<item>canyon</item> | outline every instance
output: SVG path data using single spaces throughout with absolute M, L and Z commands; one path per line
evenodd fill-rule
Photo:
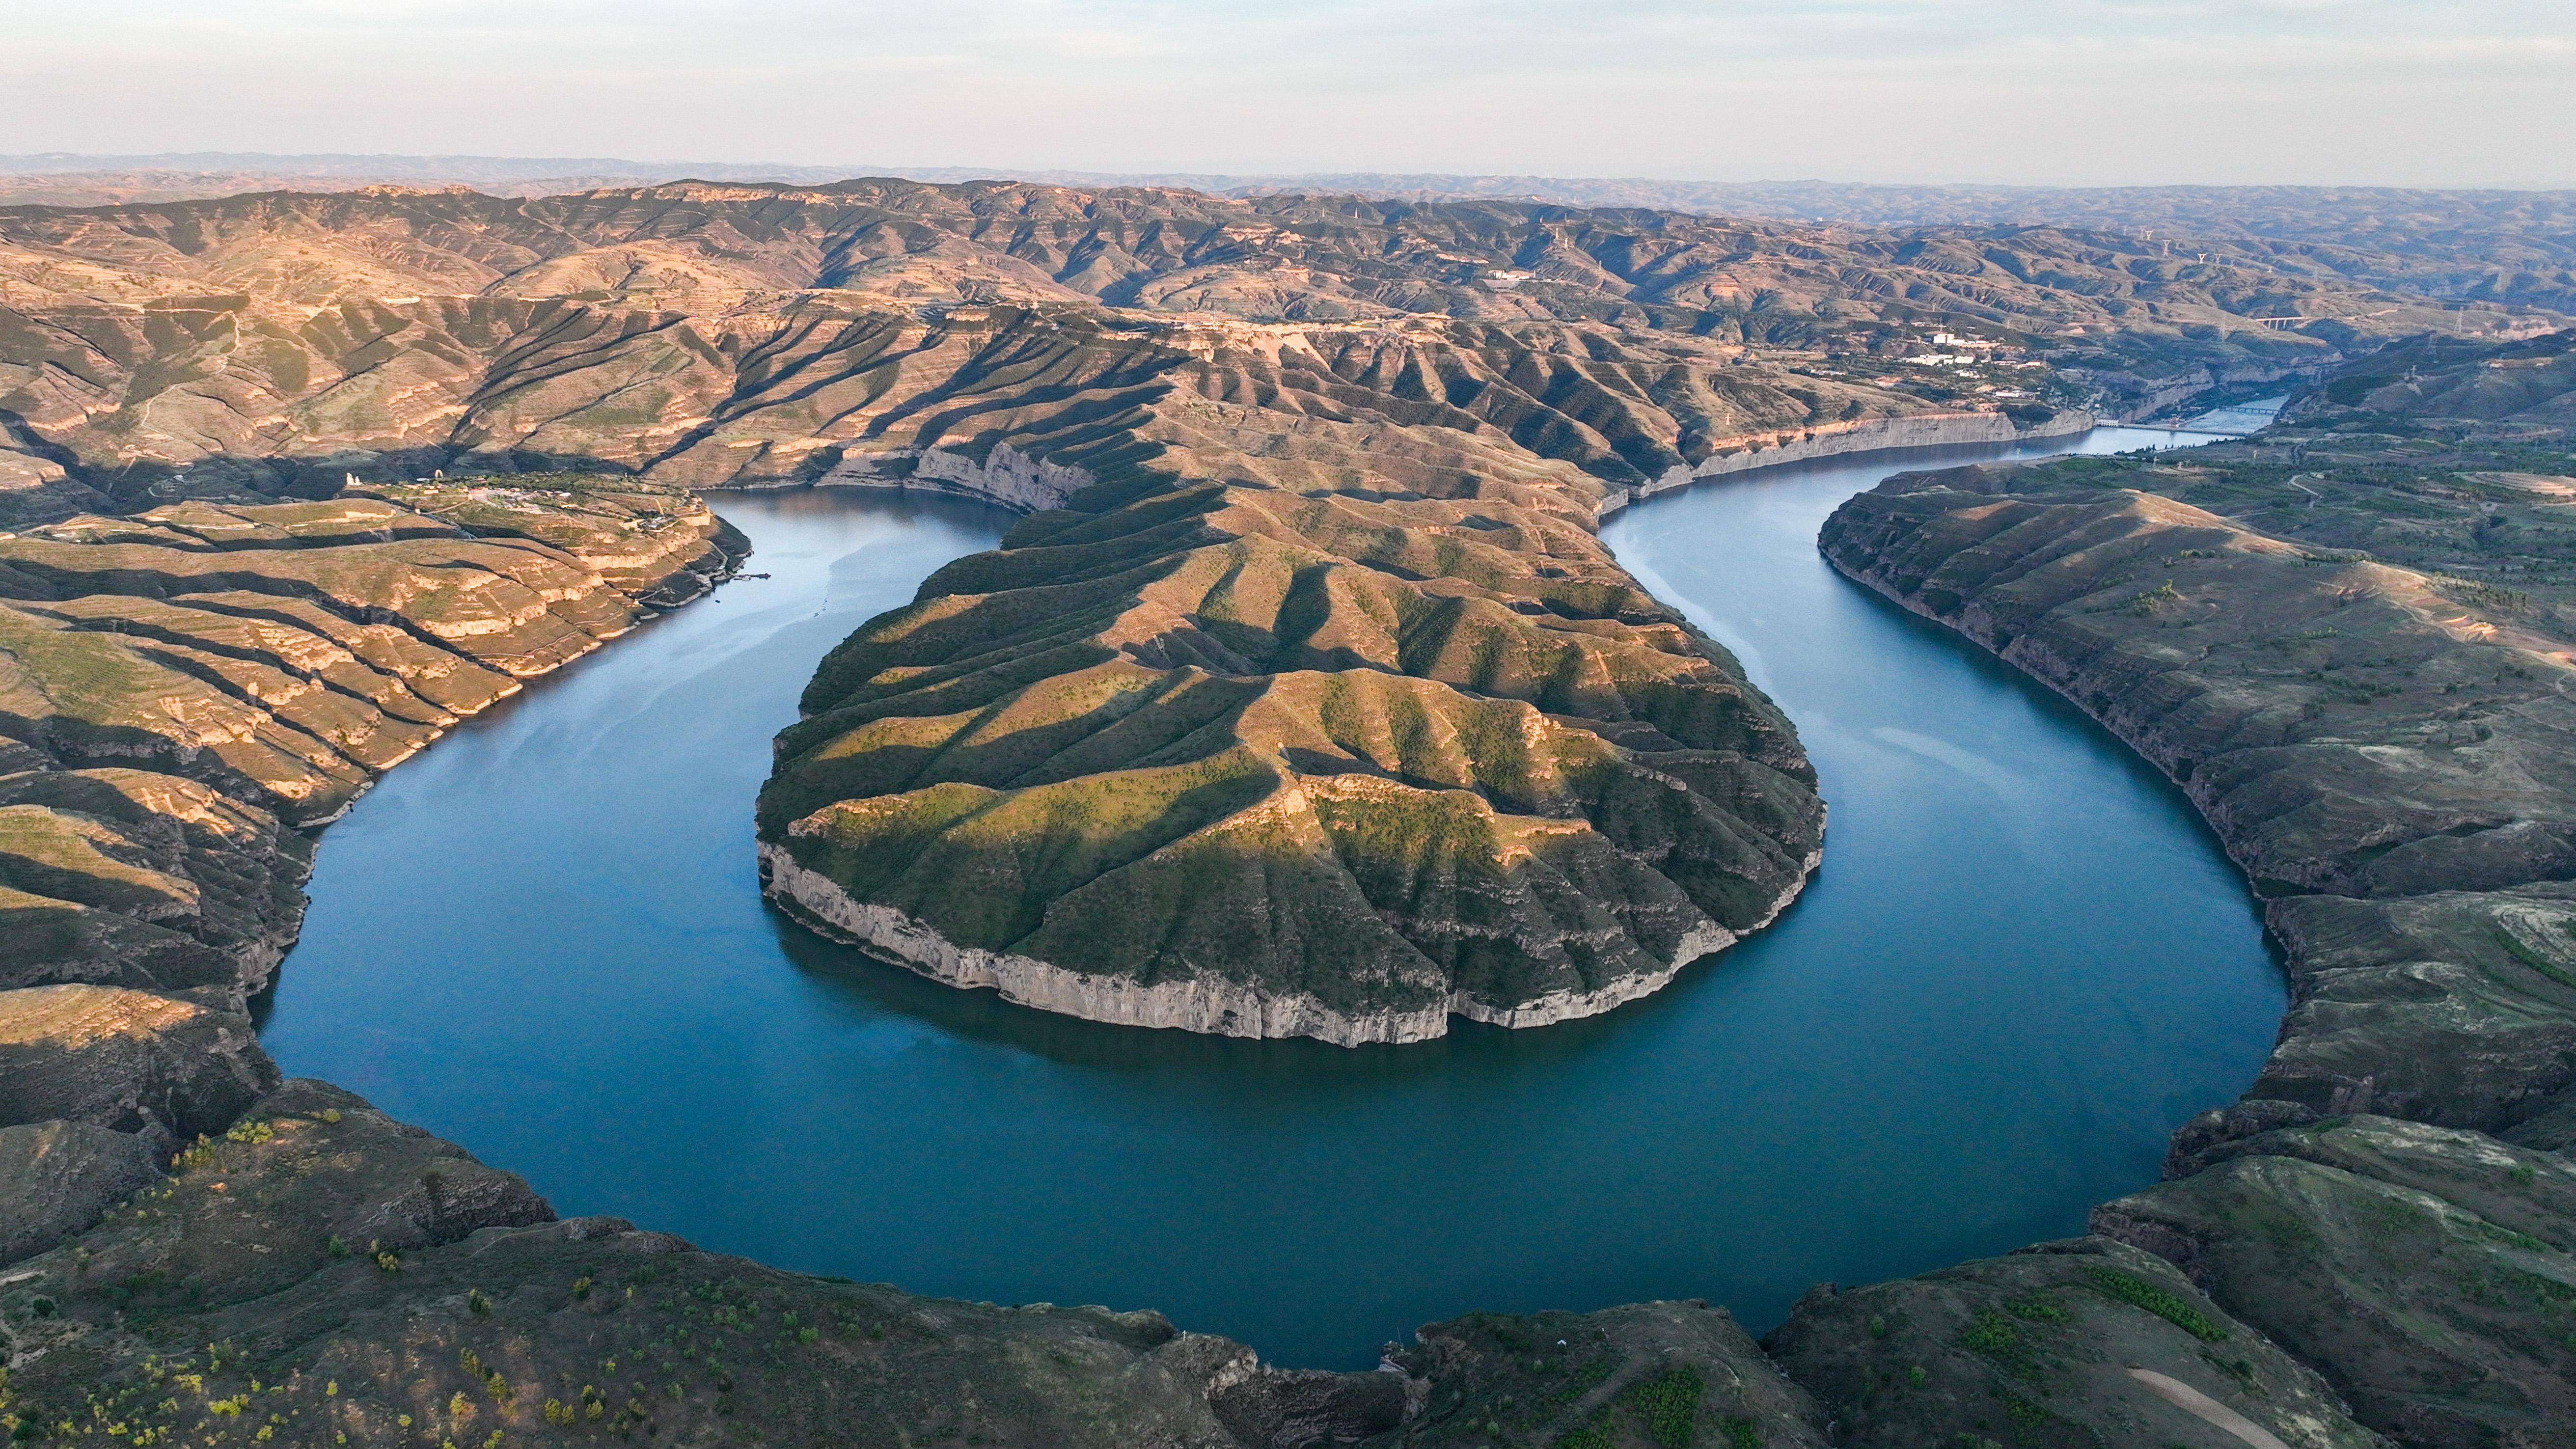
M 2137 240 L 2043 229 L 1837 229 L 1540 206 L 860 181 L 816 188 L 690 183 L 528 199 L 392 191 L 0 214 L 0 626 L 9 629 L 0 1169 L 12 1174 L 0 1303 L 15 1438 L 159 1440 L 208 1428 L 297 1442 L 596 1435 L 1116 1444 L 1882 1442 L 2549 1445 L 2568 1419 L 2565 984 L 2554 602 L 2483 575 L 2491 502 L 2544 510 L 2564 440 L 2562 340 L 2504 305 L 2448 306 L 2245 240 L 2171 260 Z M 2301 413 L 2332 473 L 2540 480 L 2475 485 L 2440 575 L 2289 540 L 2166 496 L 2202 483 L 2142 457 L 1902 477 L 1826 524 L 1836 566 L 2066 692 L 2184 784 L 2264 895 L 2299 994 L 2279 1052 L 2245 1102 L 2185 1127 L 2166 1183 L 2100 1208 L 2091 1235 L 1888 1285 L 1812 1294 L 1764 1346 L 1704 1304 L 1465 1318 L 1424 1328 L 1377 1373 L 1288 1372 L 1148 1313 L 960 1304 L 765 1269 L 606 1217 L 562 1220 L 525 1184 L 318 1081 L 279 1081 L 243 1010 L 294 933 L 315 827 L 446 728 L 736 570 L 740 541 L 688 489 L 817 483 L 975 493 L 1028 511 L 994 551 L 957 559 L 822 660 L 756 809 L 772 887 L 802 916 L 946 976 L 1082 1016 L 1354 1043 L 1438 1036 L 1451 1014 L 1533 1028 L 1628 1001 L 1780 913 L 1819 859 L 1825 810 L 1796 731 L 1721 645 L 1636 585 L 1599 541 L 1601 517 L 1662 487 L 1847 445 L 2044 436 L 2215 383 L 2332 376 Z M 1926 327 L 1976 328 L 1995 354 L 1965 366 L 1906 361 Z

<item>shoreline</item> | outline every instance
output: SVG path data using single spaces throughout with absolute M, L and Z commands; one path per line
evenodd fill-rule
M 1013 1005 L 1103 1024 L 1251 1039 L 1309 1038 L 1340 1047 L 1411 1044 L 1448 1035 L 1451 1016 L 1508 1029 L 1531 1029 L 1605 1013 L 1664 989 L 1686 968 L 1767 926 L 1800 895 L 1820 863 L 1821 851 L 1809 854 L 1799 880 L 1777 898 L 1763 919 L 1740 934 L 1709 920 L 1688 932 L 1664 967 L 1620 978 L 1589 992 L 1557 991 L 1504 1008 L 1475 1001 L 1459 990 L 1424 1008 L 1355 1014 L 1339 1011 L 1304 993 L 1272 994 L 1237 983 L 1204 977 L 1147 986 L 1122 978 L 1081 973 L 1033 957 L 959 946 L 927 924 L 891 907 L 854 900 L 830 879 L 797 863 L 784 842 L 760 841 L 757 848 L 764 897 L 800 926 L 879 961 L 954 988 L 991 990 Z
M 2032 428 L 2020 429 L 2001 413 L 1965 412 L 1924 413 L 1800 431 L 1794 440 L 1784 433 L 1749 435 L 1729 442 L 1750 442 L 1743 450 L 1714 455 L 1694 466 L 1675 466 L 1648 483 L 1607 493 L 1595 513 L 1596 524 L 1641 501 L 1708 479 L 1819 459 L 1991 444 L 2004 444 L 2080 435 L 2110 424 L 2088 412 L 2070 410 Z

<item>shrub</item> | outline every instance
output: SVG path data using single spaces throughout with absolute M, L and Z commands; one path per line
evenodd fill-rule
M 1987 1356 L 2005 1356 L 2015 1354 L 2018 1349 L 2018 1333 L 2002 1314 L 1991 1308 L 1977 1310 L 1972 1324 L 1959 1335 L 1959 1346 Z
M 2179 1297 L 2142 1279 L 2118 1270 L 2095 1269 L 2088 1275 L 2096 1287 L 2115 1300 L 2157 1315 L 2196 1337 L 2211 1342 L 2224 1340 L 2230 1335 Z
M 1643 1419 L 1650 1439 L 1662 1449 L 1688 1449 L 1694 1440 L 1697 1412 L 1705 1385 L 1696 1371 L 1686 1367 L 1675 1369 L 1631 1389 L 1626 1398 Z

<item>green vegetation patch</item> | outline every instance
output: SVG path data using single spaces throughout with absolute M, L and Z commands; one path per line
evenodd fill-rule
M 1700 1375 L 1694 1370 L 1683 1366 L 1631 1388 L 1623 1398 L 1639 1414 L 1652 1441 L 1663 1449 L 1688 1449 L 1694 1440 L 1696 1420 L 1705 1385 Z
M 2094 1286 L 2111 1298 L 2163 1318 L 2203 1341 L 2215 1342 L 2227 1339 L 2231 1335 L 2181 1298 L 2138 1277 L 2114 1269 L 2094 1269 L 2087 1274 Z

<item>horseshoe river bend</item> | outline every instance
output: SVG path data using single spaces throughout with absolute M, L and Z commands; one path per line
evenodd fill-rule
M 1839 502 L 1900 468 L 2053 451 L 2103 452 L 2174 441 L 2166 431 L 2103 428 L 2071 442 L 1820 461 L 1708 481 L 1636 504 L 1603 526 L 1620 561 L 1729 648 L 1798 724 L 1833 815 L 1822 873 L 1780 922 L 1647 999 L 1595 1018 L 1520 1033 L 1468 1023 L 1429 1043 L 1356 1049 L 1099 1026 L 949 989 L 807 935 L 760 898 L 750 806 L 816 660 L 945 561 L 995 544 L 1010 516 L 977 503 L 867 490 L 714 495 L 716 509 L 752 538 L 756 570 L 477 719 L 381 783 L 325 835 L 304 933 L 262 1009 L 264 1044 L 290 1074 L 324 1076 L 528 1179 L 564 1213 L 610 1213 L 781 1266 L 973 1299 L 1147 1306 L 1300 1367 L 1368 1367 L 1382 1342 L 1453 1315 L 1706 1296 L 1762 1332 L 1814 1281 L 1871 1282 L 2080 1231 L 2087 1206 L 2154 1181 L 2169 1131 L 2249 1083 L 2273 1040 L 2285 993 L 2244 883 L 2178 791 L 2049 691 L 1833 573 L 1815 551 L 1816 528 Z

